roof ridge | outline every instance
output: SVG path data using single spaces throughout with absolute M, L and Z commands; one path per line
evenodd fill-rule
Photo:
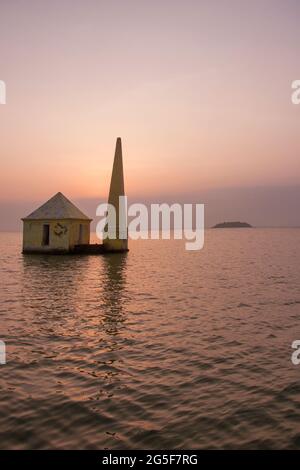
M 39 207 L 35 211 L 31 212 L 28 216 L 23 219 L 34 219 L 38 220 L 47 219 L 67 219 L 88 220 L 92 220 L 87 216 L 78 208 L 62 193 L 58 192 Z

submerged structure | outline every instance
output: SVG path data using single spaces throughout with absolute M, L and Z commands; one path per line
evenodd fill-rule
M 116 216 L 115 238 L 105 238 L 103 244 L 90 244 L 90 224 L 92 219 L 87 216 L 60 192 L 59 192 L 40 207 L 23 219 L 23 253 L 35 253 L 58 254 L 68 253 L 77 254 L 100 254 L 110 252 L 121 252 L 128 251 L 128 247 L 127 226 L 125 231 L 119 225 L 120 213 L 126 209 L 120 206 L 119 197 L 125 195 L 124 182 L 121 138 L 117 138 L 113 167 L 108 201 L 115 209 L 117 217 Z M 123 218 L 127 219 L 125 213 Z
M 82 212 L 60 192 L 59 192 L 43 205 L 23 219 L 23 252 L 32 253 L 36 252 L 41 253 L 56 253 L 72 251 L 77 244 L 89 244 L 90 238 L 90 225 L 91 219 Z
M 104 239 L 103 244 L 104 248 L 108 251 L 128 251 L 128 240 L 127 225 L 126 228 L 120 226 L 120 219 L 126 220 L 126 213 L 125 207 L 120 204 L 120 196 L 125 196 L 123 168 L 122 147 L 121 138 L 117 138 L 114 160 L 108 200 L 108 203 L 114 207 L 116 212 L 116 226 L 111 228 L 115 233 L 115 238 L 111 239 L 109 235 Z

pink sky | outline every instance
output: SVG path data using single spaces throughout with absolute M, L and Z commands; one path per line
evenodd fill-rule
M 48 2 L 33 0 L 0 0 L 0 79 L 7 83 L 7 105 L 0 105 L 0 134 L 1 150 L 0 203 L 9 211 L 10 204 L 20 201 L 42 201 L 59 191 L 74 199 L 103 197 L 107 195 L 116 136 L 122 136 L 127 193 L 133 197 L 172 196 L 216 188 L 286 187 L 298 185 L 300 180 L 300 107 L 291 104 L 291 81 L 300 78 L 299 52 L 300 36 L 299 20 L 300 4 L 297 0 L 262 0 L 256 1 L 234 0 L 157 0 L 147 1 L 55 0 Z

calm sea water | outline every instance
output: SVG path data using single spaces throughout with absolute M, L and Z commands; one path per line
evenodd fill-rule
M 300 338 L 300 229 L 295 229 L 207 230 L 204 250 L 197 252 L 186 252 L 182 241 L 138 241 L 130 243 L 130 252 L 124 255 L 98 256 L 62 256 L 20 255 L 21 235 L 0 233 L 0 337 L 7 343 L 7 365 L 0 365 L 0 448 L 28 449 L 61 448 L 101 449 L 106 448 L 300 448 L 300 368 L 291 364 L 291 341 Z

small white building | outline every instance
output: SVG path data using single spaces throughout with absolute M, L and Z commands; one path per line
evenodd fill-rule
M 65 253 L 70 252 L 74 249 L 75 245 L 85 245 L 90 243 L 90 227 L 91 219 L 82 212 L 60 192 L 59 192 L 36 210 L 23 219 L 23 253 Z

